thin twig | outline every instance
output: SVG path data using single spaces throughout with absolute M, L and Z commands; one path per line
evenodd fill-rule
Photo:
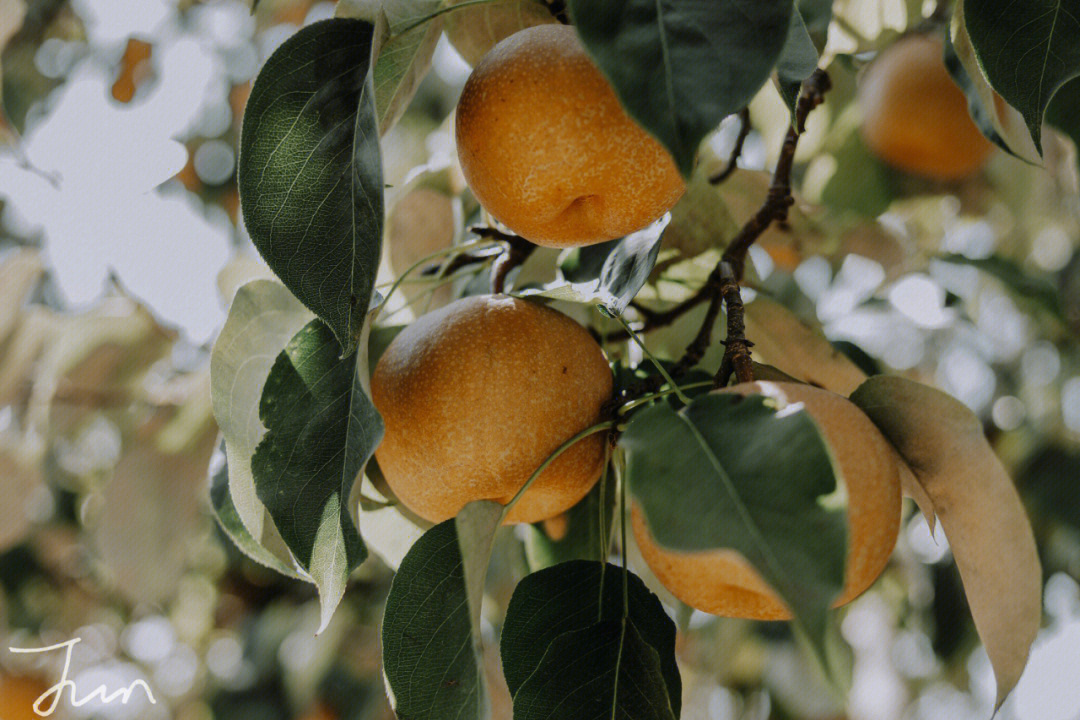
M 824 70 L 818 69 L 804 82 L 802 92 L 797 105 L 794 124 L 789 128 L 779 155 L 767 196 L 762 206 L 729 244 L 721 260 L 731 263 L 736 281 L 741 281 L 744 273 L 746 255 L 749 249 L 773 222 L 786 222 L 789 209 L 794 202 L 791 187 L 791 172 L 799 138 L 804 131 L 807 115 L 824 100 L 824 94 L 831 86 L 831 82 Z
M 751 129 L 749 112 L 748 108 L 743 108 L 738 114 L 740 124 L 740 128 L 733 147 L 730 154 L 728 162 L 724 170 L 709 178 L 709 182 L 714 185 L 722 184 L 737 168 L 737 161 L 742 152 L 745 141 Z
M 514 235 L 505 240 L 507 247 L 496 259 L 493 265 L 491 273 L 491 288 L 493 294 L 499 294 L 504 292 L 505 282 L 510 271 L 524 263 L 530 256 L 537 246 L 521 237 Z
M 640 332 L 645 332 L 669 325 L 687 312 L 705 302 L 709 303 L 701 328 L 671 372 L 670 376 L 677 377 L 699 363 L 711 343 L 712 331 L 722 305 L 727 309 L 727 332 L 724 357 L 715 379 L 716 386 L 726 385 L 733 373 L 741 383 L 754 380 L 750 354 L 751 342 L 745 338 L 744 311 L 739 284 L 743 277 L 747 255 L 751 246 L 775 222 L 786 222 L 789 209 L 793 203 L 791 177 L 795 152 L 809 113 L 820 104 L 831 84 L 827 74 L 819 68 L 804 82 L 793 125 L 789 128 L 779 155 L 767 196 L 761 207 L 746 223 L 732 240 L 702 287 L 693 295 L 667 310 L 656 311 L 637 304 L 633 305 L 644 321 Z M 642 393 L 655 392 L 666 378 L 651 375 L 623 393 L 622 398 L 632 398 Z M 608 335 L 607 340 L 618 340 L 625 332 Z M 726 177 L 733 163 L 719 177 Z

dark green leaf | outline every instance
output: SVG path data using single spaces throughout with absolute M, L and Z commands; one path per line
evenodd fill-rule
M 613 525 L 615 502 L 614 474 L 609 472 L 592 489 L 583 499 L 572 508 L 556 518 L 530 526 L 525 544 L 526 554 L 531 569 L 538 570 L 572 560 L 604 561 Z M 554 538 L 551 533 L 559 536 Z
M 573 279 L 570 286 L 560 286 L 537 293 L 542 296 L 587 303 L 600 303 L 612 316 L 622 313 L 647 280 L 656 262 L 664 232 L 672 216 L 668 213 L 648 227 L 620 239 L 574 250 L 563 264 L 564 278 L 568 271 Z
M 452 518 L 428 530 L 413 546 L 403 560 L 392 582 L 384 613 L 382 633 L 383 669 L 394 709 L 399 718 L 411 720 L 480 719 L 487 705 L 488 695 L 476 653 L 463 562 L 456 521 Z
M 580 720 L 584 718 L 619 718 L 623 720 L 675 720 L 677 716 L 669 705 L 657 651 L 645 642 L 633 623 L 607 619 L 583 629 L 562 634 L 551 643 L 539 665 L 514 696 L 514 720 Z
M 675 657 L 675 627 L 657 598 L 636 575 L 614 565 L 592 561 L 578 560 L 557 565 L 531 574 L 519 583 L 508 607 L 502 637 L 501 651 L 504 672 L 510 691 L 515 696 L 547 659 L 545 652 L 561 636 L 594 628 L 597 622 L 618 622 L 623 618 L 624 579 L 627 583 L 628 625 L 636 629 L 642 642 L 656 652 L 665 706 L 677 717 L 681 706 L 681 681 Z M 576 717 L 587 716 L 584 709 L 598 697 L 610 698 L 611 688 L 605 688 L 598 679 L 598 686 L 592 689 L 593 695 L 584 695 L 576 709 L 582 713 Z M 596 675 L 612 671 L 615 667 L 613 663 L 590 669 Z
M 368 365 L 373 371 L 376 366 L 383 353 L 392 341 L 401 331 L 405 329 L 406 325 L 394 325 L 392 326 L 380 326 L 372 327 L 370 333 L 368 340 Z
M 1004 285 L 1022 300 L 1031 300 L 1058 319 L 1064 322 L 1064 315 L 1060 302 L 1058 291 L 1050 281 L 1029 275 L 1014 261 L 997 255 L 984 258 L 971 258 L 958 254 L 946 254 L 938 257 L 943 261 L 956 264 L 969 265 L 989 274 L 1001 281 Z
M 794 115 L 802 82 L 816 70 L 819 58 L 818 51 L 813 42 L 800 12 L 796 7 L 792 12 L 786 40 L 777 65 L 778 86 L 782 97 Z
M 820 52 L 824 48 L 830 23 L 833 15 L 832 8 L 833 0 L 796 0 L 795 6 L 799 11 L 816 48 Z
M 663 402 L 633 415 L 619 443 L 626 449 L 628 487 L 644 513 L 650 529 L 658 543 L 674 550 L 697 551 L 730 547 L 743 555 L 784 600 L 823 659 L 825 655 L 824 644 L 827 610 L 843 586 L 847 531 L 844 511 L 828 508 L 821 502 L 838 488 L 828 448 L 815 423 L 804 410 L 789 406 L 778 411 L 773 400 L 760 395 L 743 398 L 736 395 L 713 393 L 696 398 L 679 413 Z
M 239 184 L 244 221 L 257 248 L 277 275 L 298 298 L 330 326 L 346 354 L 354 350 L 370 303 L 381 250 L 383 217 L 383 182 L 370 67 L 373 25 L 358 20 L 332 19 L 306 26 L 274 52 L 256 78 L 244 115 L 240 147 Z
M 792 0 L 672 0 L 662 3 L 651 0 L 569 0 L 569 7 L 584 45 L 611 82 L 630 115 L 668 147 L 684 177 L 690 176 L 700 141 L 718 126 L 722 119 L 744 107 L 768 79 L 780 55 L 788 31 Z
M 225 463 L 222 463 L 220 469 L 211 476 L 210 495 L 212 513 L 224 533 L 251 559 L 265 566 L 295 578 L 300 577 L 293 568 L 286 565 L 276 556 L 257 542 L 245 527 L 233 502 L 228 484 L 228 471 Z
M 341 358 L 341 349 L 327 325 L 315 319 L 296 334 L 274 364 L 264 386 L 259 414 L 267 430 L 251 461 L 258 496 L 266 506 L 286 544 L 302 568 L 310 574 L 319 589 L 325 624 L 342 595 L 350 571 L 366 558 L 367 551 L 357 529 L 350 500 L 354 485 L 385 432 L 383 422 L 364 389 L 357 363 L 358 354 Z
M 1041 129 L 1044 113 L 1053 96 L 1064 83 L 1080 74 L 1080 0 L 1029 0 L 1019 3 L 1012 0 L 966 0 L 964 7 L 964 21 L 980 64 L 990 85 L 1010 104 L 1022 113 L 1037 149 L 1041 152 Z

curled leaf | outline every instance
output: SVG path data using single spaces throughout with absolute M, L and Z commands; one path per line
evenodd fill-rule
M 997 683 L 997 707 L 1017 683 L 1024 668 L 1041 620 L 1041 568 L 1031 528 L 1016 488 L 985 437 L 980 421 L 965 405 L 939 390 L 898 377 L 874 376 L 857 389 L 850 398 L 875 422 L 913 471 L 942 526 L 959 569 L 974 621 L 992 663 Z

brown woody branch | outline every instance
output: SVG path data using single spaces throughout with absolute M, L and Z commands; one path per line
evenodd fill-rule
M 496 259 L 493 265 L 491 275 L 491 287 L 493 295 L 503 293 L 507 276 L 512 269 L 519 266 L 525 262 L 535 249 L 536 245 L 516 235 L 508 236 L 504 233 L 500 233 L 507 244 L 506 248 Z
M 691 297 L 664 311 L 655 311 L 636 304 L 634 306 L 644 319 L 642 333 L 669 325 L 687 312 L 708 301 L 709 307 L 700 330 L 670 374 L 674 377 L 687 371 L 700 361 L 711 342 L 711 334 L 722 304 L 727 308 L 727 336 L 724 341 L 725 353 L 715 380 L 717 386 L 726 385 L 733 373 L 740 382 L 753 381 L 753 373 L 750 352 L 751 342 L 745 338 L 744 311 L 739 284 L 744 274 L 746 259 L 749 249 L 774 222 L 785 222 L 792 203 L 791 176 L 795 152 L 809 113 L 821 104 L 831 85 L 828 75 L 819 68 L 804 82 L 792 125 L 786 134 L 765 201 L 732 240 L 702 287 Z M 651 377 L 626 395 L 641 394 L 657 390 L 663 379 Z M 734 151 L 729 166 L 711 181 L 722 182 L 733 170 L 738 153 Z M 741 142 L 749 131 L 749 123 L 744 120 L 737 146 L 741 153 Z M 619 339 L 619 332 L 608 336 L 609 340 Z

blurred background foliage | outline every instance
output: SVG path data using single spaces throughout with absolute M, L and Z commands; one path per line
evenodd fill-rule
M 0 0 L 4 116 L 0 131 L 0 630 L 4 647 L 47 645 L 79 636 L 70 676 L 80 685 L 119 687 L 145 677 L 159 703 L 63 705 L 57 717 L 308 720 L 391 718 L 379 669 L 377 623 L 393 569 L 419 531 L 388 509 L 364 514 L 373 556 L 355 574 L 341 610 L 320 636 L 314 589 L 251 563 L 217 528 L 207 507 L 208 478 L 224 465 L 209 399 L 209 348 L 235 290 L 249 279 L 270 275 L 251 247 L 238 214 L 235 166 L 240 120 L 252 78 L 273 49 L 304 24 L 334 15 L 334 2 L 262 0 L 254 14 L 243 0 Z M 874 52 L 923 21 L 933 8 L 910 0 L 837 0 L 826 53 L 835 88 L 811 119 L 796 159 L 799 203 L 786 225 L 769 231 L 754 250 L 752 287 L 823 330 L 867 372 L 899 372 L 944 388 L 979 413 L 1000 456 L 1012 470 L 1033 521 L 1045 572 L 1045 624 L 1027 672 L 999 717 L 1020 720 L 1077 720 L 1080 712 L 1080 389 L 1080 209 L 1075 146 L 1049 132 L 1042 168 L 998 152 L 978 176 L 961 184 L 925 182 L 893 171 L 869 154 L 857 131 L 856 78 Z M 784 625 L 712 618 L 660 595 L 678 620 L 687 719 L 928 720 L 989 717 L 993 696 L 992 672 L 975 634 L 946 541 L 911 510 L 885 577 L 843 614 L 842 632 L 852 649 L 853 687 L 845 708 L 817 684 Z M 474 56 L 480 20 L 447 22 L 461 53 L 442 38 L 431 71 L 399 123 L 382 138 L 389 216 L 382 282 L 432 250 L 463 239 L 478 210 L 457 171 L 449 118 Z M 685 298 L 712 268 L 724 243 L 762 200 L 789 115 L 770 84 L 749 107 L 753 126 L 735 174 L 719 188 L 693 181 L 642 300 Z M 502 531 L 489 580 L 490 617 L 499 617 L 517 580 L 546 556 L 542 539 L 564 531 L 550 524 Z M 63 655 L 17 655 L 0 651 L 0 718 L 32 718 L 26 703 L 58 678 Z M 395 299 L 391 325 L 486 284 L 483 265 L 448 279 L 420 280 Z M 658 357 L 677 358 L 700 324 L 699 312 L 646 337 Z M 700 162 L 702 179 L 723 166 L 739 128 L 733 117 L 705 142 Z M 543 283 L 580 260 L 541 250 L 522 268 L 517 285 Z M 525 17 L 546 18 L 530 0 L 508 0 Z M 767 322 L 749 335 L 772 340 Z M 798 352 L 775 337 L 777 352 Z

